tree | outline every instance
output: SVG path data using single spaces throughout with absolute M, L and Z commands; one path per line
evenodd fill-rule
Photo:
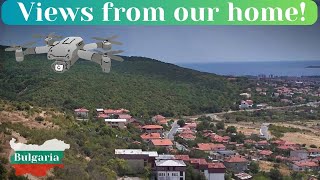
M 272 169 L 271 169 L 269 173 L 269 177 L 273 180 L 283 180 L 283 176 L 279 170 L 274 168 Z
M 310 148 L 317 148 L 317 146 L 313 144 L 312 145 L 311 143 Z
M 199 172 L 199 171 L 194 169 L 192 166 L 188 165 L 186 171 L 186 180 L 204 180 L 206 179 L 203 173 Z
M 227 126 L 226 132 L 229 133 L 237 133 L 237 130 L 235 126 L 229 126 L 228 128 Z
M 38 122 L 40 122 L 44 121 L 44 118 L 40 116 L 38 116 L 34 119 Z
M 260 168 L 258 163 L 253 161 L 249 164 L 248 168 L 251 173 L 256 174 L 260 171 Z
M 177 124 L 181 127 L 185 126 L 185 121 L 182 119 L 181 119 L 177 121 Z
M 0 179 L 6 179 L 6 176 L 7 172 L 5 168 L 2 164 L 1 162 L 0 164 Z
M 223 121 L 219 121 L 216 125 L 216 128 L 219 130 L 224 130 L 225 126 L 225 125 Z

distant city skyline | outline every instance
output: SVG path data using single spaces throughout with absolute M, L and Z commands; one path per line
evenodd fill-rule
M 95 41 L 89 38 L 94 36 L 107 37 L 115 34 L 120 36 L 119 41 L 124 42 L 124 46 L 114 46 L 114 49 L 121 49 L 126 51 L 123 55 L 132 56 L 143 56 L 171 63 L 201 63 L 220 62 L 263 61 L 287 61 L 320 60 L 320 51 L 319 47 L 320 37 L 320 24 L 318 19 L 317 23 L 311 26 L 7 26 L 0 22 L 0 44 L 7 45 L 23 43 L 37 40 L 31 37 L 32 34 L 47 34 L 51 32 L 55 32 L 60 35 L 67 36 L 78 36 L 83 37 L 86 43 Z M 42 41 L 38 39 L 39 45 Z

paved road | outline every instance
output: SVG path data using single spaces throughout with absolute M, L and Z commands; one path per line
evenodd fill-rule
M 166 134 L 166 138 L 171 139 L 169 140 L 174 140 L 174 135 L 176 134 L 179 127 L 178 123 L 177 125 L 177 120 L 172 123 L 170 131 L 167 133 Z

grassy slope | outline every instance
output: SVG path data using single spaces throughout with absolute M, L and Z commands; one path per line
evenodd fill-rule
M 120 63 L 113 61 L 111 74 L 102 73 L 100 66 L 94 63 L 86 61 L 78 61 L 69 71 L 62 74 L 58 74 L 53 72 L 50 67 L 52 62 L 47 60 L 45 56 L 26 56 L 24 62 L 20 63 L 15 62 L 14 53 L 10 52 L 4 52 L 2 47 L 0 53 L 0 96 L 7 99 L 11 100 L 31 102 L 43 106 L 54 106 L 63 107 L 69 109 L 76 107 L 84 106 L 90 108 L 100 107 L 117 108 L 127 108 L 135 115 L 151 115 L 159 113 L 169 116 L 184 114 L 184 115 L 205 112 L 214 112 L 224 107 L 229 107 L 234 102 L 234 98 L 238 93 L 238 86 L 230 83 L 224 77 L 183 68 L 170 64 L 147 58 L 139 57 L 125 57 L 125 62 Z

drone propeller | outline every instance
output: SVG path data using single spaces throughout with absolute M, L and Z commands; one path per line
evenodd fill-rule
M 31 46 L 37 42 L 28 42 L 30 43 L 26 43 L 20 46 L 14 45 L 13 45 L 10 47 L 5 49 L 5 51 L 14 51 L 18 50 L 22 48 L 27 48 Z
M 98 54 L 106 56 L 110 58 L 111 59 L 116 60 L 121 62 L 125 60 L 124 59 L 118 56 L 115 56 L 115 54 L 119 54 L 125 51 L 121 50 L 113 51 L 104 52 L 97 50 L 95 50 Z
M 94 37 L 91 38 L 99 41 L 106 41 L 112 43 L 110 44 L 122 45 L 123 43 L 116 41 L 112 41 L 117 38 L 119 37 L 117 35 L 113 35 L 115 36 L 112 36 L 108 38 Z
M 59 39 L 63 38 L 63 36 L 55 35 L 55 33 L 53 32 L 48 35 L 46 35 L 36 34 L 32 35 L 33 38 L 51 38 L 54 39 L 52 38 Z

